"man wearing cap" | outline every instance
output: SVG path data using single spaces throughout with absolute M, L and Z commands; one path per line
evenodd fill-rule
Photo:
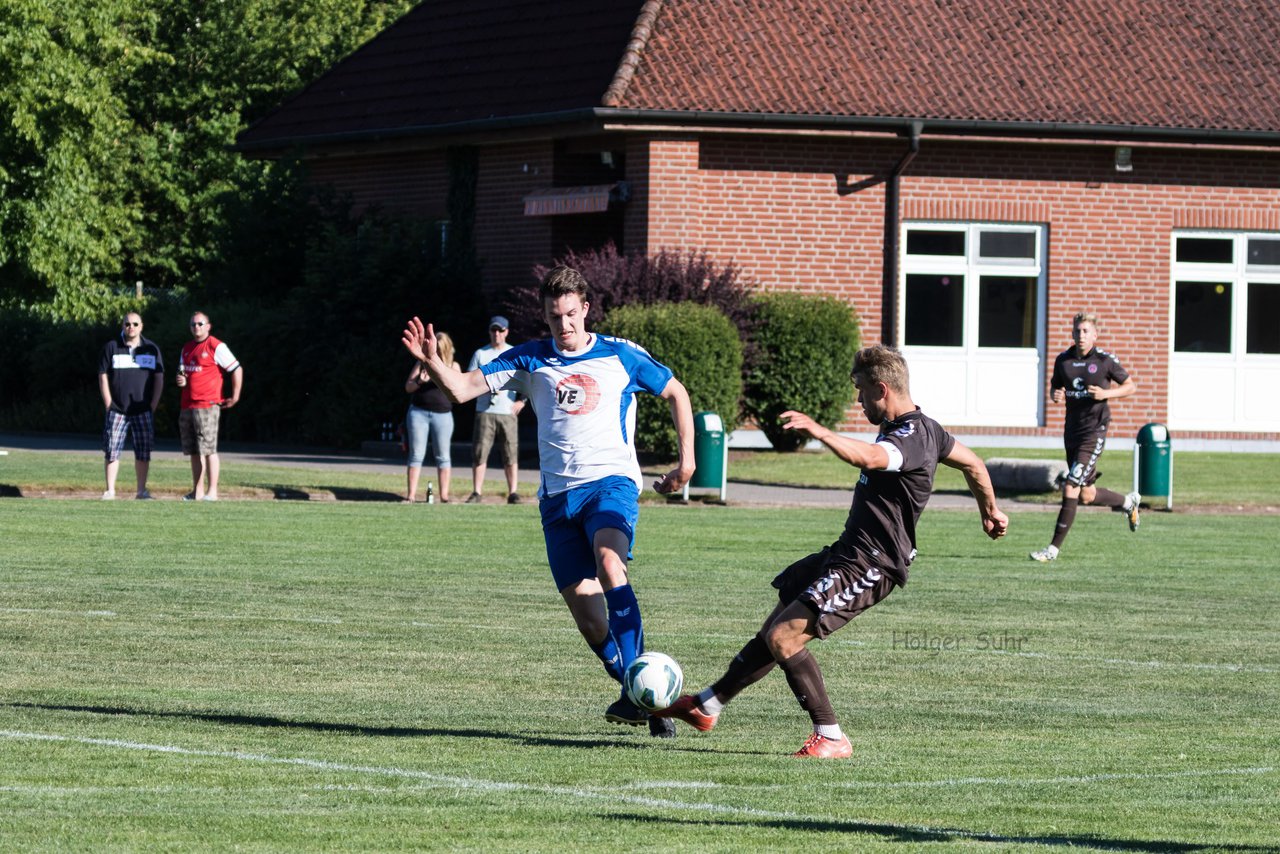
M 525 403 L 515 391 L 499 391 L 481 395 L 476 398 L 476 415 L 473 432 L 473 491 L 465 503 L 481 503 L 489 453 L 496 439 L 501 442 L 502 456 L 508 488 L 508 503 L 519 503 L 521 499 L 518 493 L 518 415 Z M 467 371 L 477 370 L 511 348 L 507 341 L 510 326 L 506 317 L 498 315 L 489 319 L 489 344 L 475 351 L 468 366 Z

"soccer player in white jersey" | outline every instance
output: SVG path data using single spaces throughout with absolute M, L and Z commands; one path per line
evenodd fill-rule
M 694 472 L 692 407 L 686 390 L 667 368 L 634 342 L 590 333 L 585 326 L 590 306 L 587 282 L 578 271 L 561 265 L 549 272 L 540 285 L 543 314 L 552 337 L 515 346 L 480 368 L 464 372 L 451 369 L 438 355 L 433 327 L 413 317 L 402 335 L 403 344 L 456 404 L 503 390 L 516 390 L 527 398 L 537 417 L 541 478 L 538 494 L 546 547 L 553 578 L 584 639 L 616 682 L 645 645 L 639 606 L 629 580 L 627 566 L 638 516 L 638 495 L 644 485 L 635 447 L 635 392 L 644 391 L 668 401 L 678 436 L 679 456 L 677 466 L 652 485 L 659 494 L 678 493 Z M 652 716 L 632 703 L 624 692 L 606 711 L 606 721 L 639 726 L 648 723 L 654 736 L 674 737 L 672 721 Z

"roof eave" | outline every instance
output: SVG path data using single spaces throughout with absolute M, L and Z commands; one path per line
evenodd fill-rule
M 480 141 L 515 131 L 544 130 L 547 137 L 600 132 L 608 124 L 638 126 L 688 127 L 692 132 L 709 128 L 739 129 L 856 131 L 908 135 L 914 123 L 920 123 L 928 136 L 1127 141 L 1199 145 L 1280 147 L 1280 131 L 1237 129 L 1160 127 L 1137 125 L 1064 122 L 1001 121 L 905 117 L 795 114 L 689 110 L 660 110 L 595 107 L 554 112 L 472 120 L 451 123 L 296 136 L 236 143 L 233 149 L 247 155 L 269 157 L 297 147 L 307 148 L 388 143 L 425 138 L 457 144 Z
M 1217 145 L 1280 146 L 1280 131 L 1233 129 L 1162 127 L 1122 124 L 948 119 L 913 116 L 900 117 L 666 110 L 646 110 L 611 108 L 598 108 L 593 112 L 602 122 L 644 125 L 686 125 L 692 127 L 767 127 L 777 129 L 867 131 L 908 135 L 913 124 L 919 123 L 926 135 L 971 137 L 1093 139 L 1213 144 Z

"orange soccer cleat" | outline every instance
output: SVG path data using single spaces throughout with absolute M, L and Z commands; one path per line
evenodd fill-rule
M 827 738 L 815 732 L 811 734 L 799 751 L 792 755 L 799 757 L 804 757 L 837 759 L 850 757 L 852 753 L 852 747 L 847 737 L 842 735 L 840 739 Z
M 680 720 L 703 732 L 710 731 L 716 724 L 718 716 L 709 715 L 701 710 L 695 697 L 691 695 L 683 695 L 668 707 L 651 713 L 654 717 L 665 718 L 672 718 Z

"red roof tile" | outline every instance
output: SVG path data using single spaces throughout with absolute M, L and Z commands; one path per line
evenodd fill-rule
M 666 0 L 640 65 L 618 106 L 626 108 L 925 118 L 983 121 L 1106 124 L 1157 127 L 1280 130 L 1280 4 L 1250 0 L 900 0 L 727 0 Z
M 592 108 L 737 114 L 767 122 L 769 116 L 920 118 L 927 122 L 1032 123 L 1050 135 L 1061 124 L 1280 134 L 1280 5 L 1269 0 L 758 0 L 428 0 L 241 136 L 241 146 L 275 145 L 310 139 L 429 132 L 445 127 L 570 113 L 584 117 Z

